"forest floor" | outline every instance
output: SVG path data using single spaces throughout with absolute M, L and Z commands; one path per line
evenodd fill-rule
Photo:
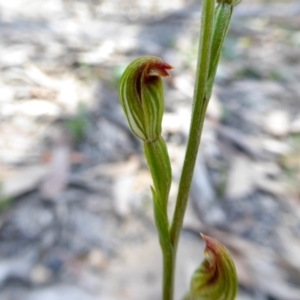
M 173 167 L 173 183 L 169 206 L 172 214 L 185 149 L 191 110 L 199 28 L 200 6 L 197 0 L 134 1 L 124 0 L 30 0 L 0 0 L 0 282 L 0 300 L 160 300 L 161 280 L 161 257 L 153 217 L 150 190 L 151 180 L 142 152 L 141 144 L 129 131 L 118 100 L 117 85 L 124 68 L 136 57 L 144 55 L 158 55 L 175 68 L 165 81 L 166 111 L 163 122 L 163 134 L 167 143 Z M 200 237 L 199 231 L 214 237 L 227 246 L 235 261 L 239 278 L 239 300 L 300 300 L 300 17 L 300 4 L 298 0 L 282 1 L 243 0 L 236 8 L 218 72 L 213 95 L 209 106 L 180 245 L 176 283 L 176 300 L 180 300 L 188 288 L 190 276 L 203 259 L 204 244 Z

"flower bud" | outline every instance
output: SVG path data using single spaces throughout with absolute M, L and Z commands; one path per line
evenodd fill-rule
M 191 282 L 190 293 L 190 300 L 234 300 L 237 293 L 237 275 L 233 261 L 227 249 L 220 243 L 216 240 L 203 234 L 202 236 L 206 243 L 206 248 L 204 252 L 205 259 L 193 275 Z
M 161 134 L 161 126 L 164 108 L 163 84 L 161 78 L 169 75 L 167 71 L 173 68 L 170 65 L 164 62 L 160 58 L 149 56 L 148 56 L 135 59 L 126 69 L 120 80 L 119 87 L 119 98 L 128 122 L 131 129 L 134 134 L 145 142 L 152 142 L 158 139 Z

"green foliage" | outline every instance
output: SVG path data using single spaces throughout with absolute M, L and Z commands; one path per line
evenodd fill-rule
M 161 126 L 164 109 L 164 101 L 162 77 L 168 76 L 168 72 L 172 67 L 159 58 L 151 56 L 142 57 L 135 60 L 126 68 L 120 80 L 119 87 L 119 98 L 130 128 L 135 135 L 143 141 L 145 155 L 152 177 L 154 187 L 151 187 L 153 199 L 154 215 L 163 257 L 163 287 L 162 300 L 173 300 L 174 278 L 177 247 L 188 199 L 206 112 L 223 46 L 228 30 L 234 6 L 238 4 L 241 0 L 204 0 L 202 8 L 201 27 L 193 108 L 191 124 L 185 158 L 179 186 L 174 215 L 171 226 L 169 226 L 167 207 L 172 177 L 170 161 L 166 145 L 161 136 Z M 237 278 L 233 262 L 227 250 L 218 241 L 203 235 L 207 245 L 205 252 L 206 259 L 192 277 L 190 293 L 186 296 L 185 300 L 234 300 L 237 290 Z
M 1 212 L 7 209 L 8 208 L 9 208 L 13 201 L 13 198 L 8 196 L 4 194 L 3 189 L 3 184 L 4 183 L 0 182 L 0 212 Z
M 77 112 L 75 116 L 69 120 L 67 121 L 66 126 L 71 135 L 72 139 L 76 145 L 83 141 L 84 137 L 85 137 L 88 124 L 86 107 L 84 103 L 80 102 L 77 108 Z
M 135 60 L 128 66 L 121 78 L 119 86 L 119 96 L 121 104 L 132 132 L 144 142 L 144 152 L 152 177 L 154 185 L 151 189 L 153 197 L 153 204 L 156 227 L 158 231 L 159 239 L 163 255 L 164 273 L 164 286 L 166 287 L 163 292 L 164 299 L 173 299 L 173 288 L 169 288 L 173 281 L 173 265 L 173 248 L 171 244 L 169 232 L 169 225 L 167 209 L 169 194 L 172 178 L 170 161 L 166 145 L 161 135 L 161 126 L 164 109 L 164 104 L 163 85 L 161 77 L 168 76 L 167 70 L 171 69 L 172 67 L 157 57 L 146 56 Z

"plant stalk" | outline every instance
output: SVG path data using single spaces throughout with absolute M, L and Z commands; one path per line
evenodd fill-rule
M 172 255 L 167 255 L 163 252 L 163 300 L 173 300 L 174 292 L 174 280 L 175 272 L 172 270 L 175 270 L 175 260 L 174 251 L 172 251 Z
M 188 201 L 191 184 L 199 146 L 208 102 L 207 95 L 207 89 L 209 69 L 214 22 L 215 0 L 203 0 L 202 8 L 201 25 L 196 76 L 193 104 L 192 115 L 187 147 L 182 171 L 179 186 L 174 215 L 170 230 L 170 236 L 174 254 L 174 260 L 176 260 L 176 255 L 179 238 Z M 172 272 L 175 273 L 175 263 Z
M 153 203 L 155 223 L 157 228 L 163 259 L 163 277 L 162 300 L 173 300 L 174 287 L 173 289 L 174 281 L 174 256 L 173 247 L 170 240 L 169 225 L 167 210 L 167 205 L 172 178 L 171 169 L 167 148 L 163 139 L 160 136 L 156 141 L 144 143 L 144 151 L 151 173 L 154 185 L 151 189 L 153 197 Z

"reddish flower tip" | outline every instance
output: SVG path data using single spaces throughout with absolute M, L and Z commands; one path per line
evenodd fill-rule
M 174 68 L 170 65 L 159 59 L 160 60 L 154 60 L 150 61 L 147 67 L 147 75 L 150 76 L 158 76 L 165 77 L 169 76 L 168 70 L 170 70 Z
M 206 247 L 210 249 L 213 249 L 215 244 L 216 244 L 216 240 L 208 236 L 201 233 L 200 234 L 201 236 L 204 240 L 206 244 Z
M 200 266 L 195 272 L 191 280 L 190 293 L 190 299 L 215 300 L 215 299 L 234 300 L 237 293 L 237 285 L 238 281 L 234 263 L 227 249 L 219 242 L 215 239 L 205 235 L 201 234 L 206 244 L 204 255 L 205 259 Z
M 210 252 L 214 253 L 215 256 L 216 254 L 216 258 L 218 258 L 218 254 L 225 250 L 224 249 L 226 248 L 215 239 L 201 233 L 200 234 L 201 236 L 204 240 L 206 244 L 205 252 Z

